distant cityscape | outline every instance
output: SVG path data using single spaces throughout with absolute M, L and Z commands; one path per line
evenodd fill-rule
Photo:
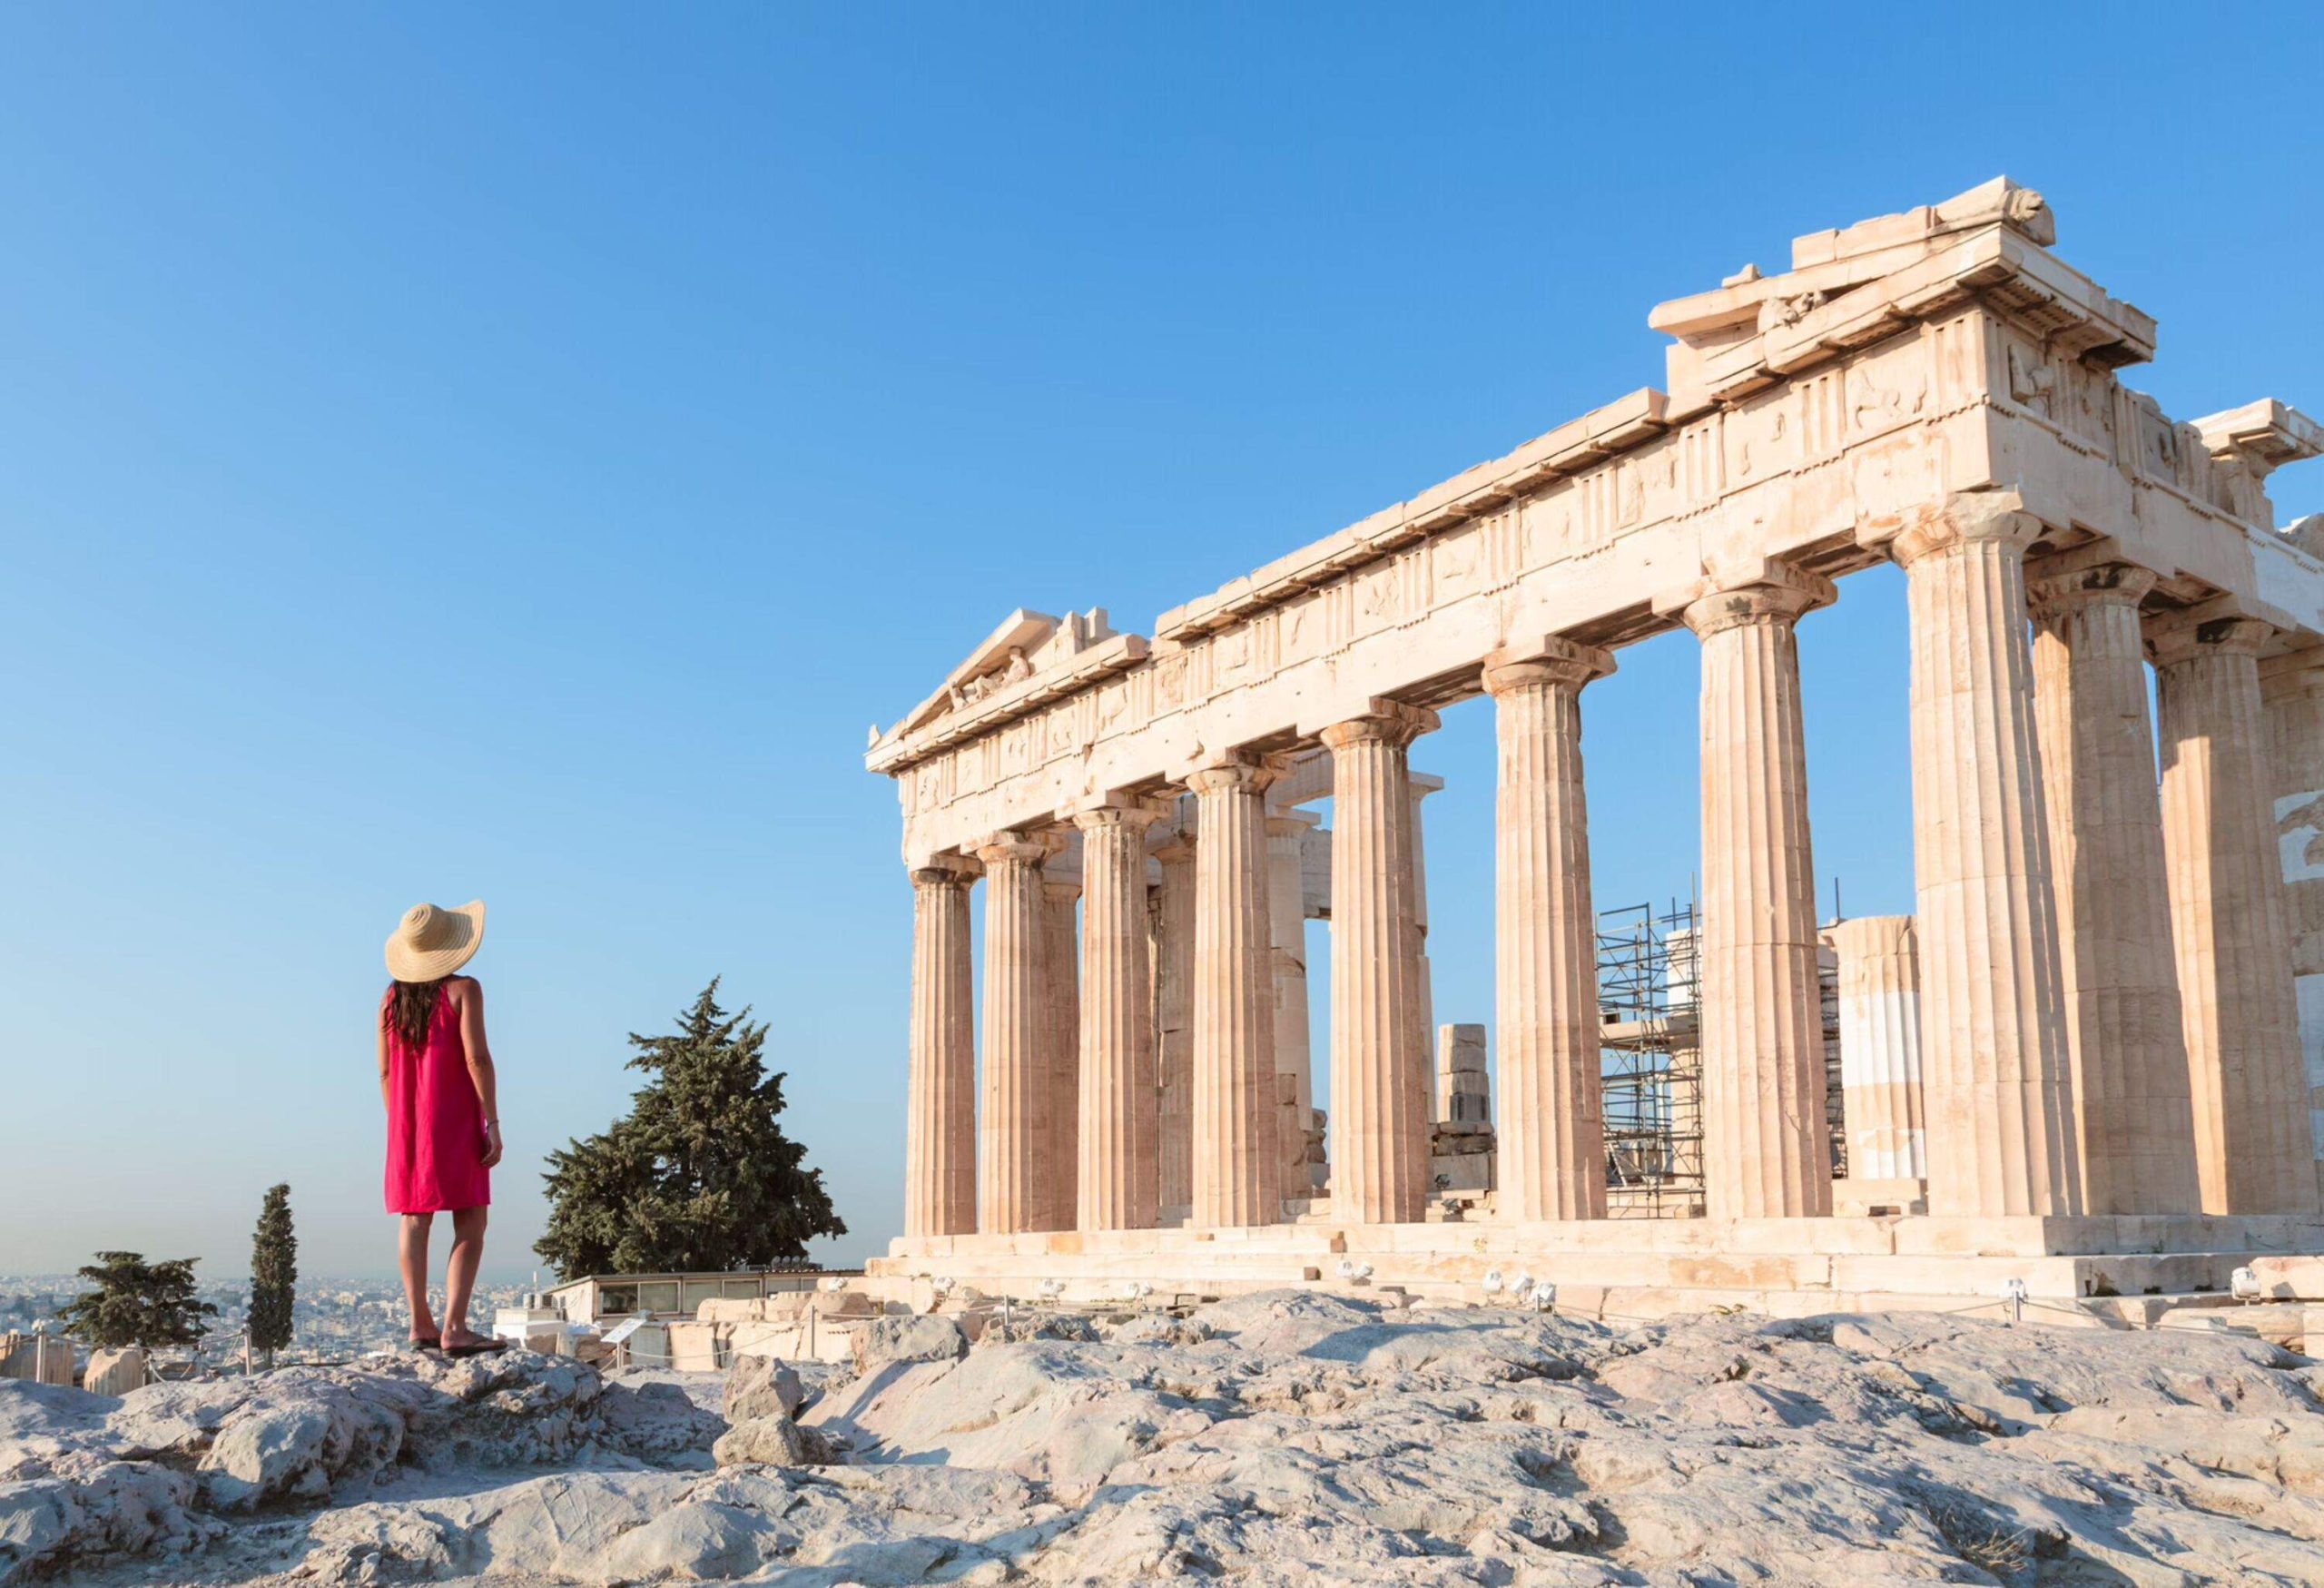
M 393 1278 L 321 1277 L 300 1280 L 297 1287 L 292 1345 L 276 1356 L 278 1363 L 345 1361 L 371 1351 L 397 1346 L 408 1337 L 409 1319 L 400 1283 Z M 44 1322 L 52 1333 L 63 1333 L 59 1314 L 89 1286 L 75 1274 L 0 1275 L 0 1332 L 29 1331 Z M 202 1361 L 221 1364 L 240 1358 L 250 1289 L 248 1278 L 207 1281 L 197 1287 L 201 1298 L 219 1307 L 197 1351 Z M 470 1327 L 489 1330 L 495 1308 L 523 1306 L 529 1285 L 479 1285 L 470 1307 Z M 172 1360 L 184 1356 L 180 1351 L 160 1353 Z

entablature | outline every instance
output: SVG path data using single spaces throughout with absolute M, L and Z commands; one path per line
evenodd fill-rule
M 974 832 L 1040 823 L 1099 793 L 1158 791 L 1220 752 L 1295 749 L 1375 695 L 1435 707 L 1477 694 L 1481 660 L 1516 635 L 1555 633 L 1610 648 L 1671 626 L 1669 598 L 1718 564 L 1767 557 L 1833 578 L 1882 559 L 1863 524 L 1962 490 L 2015 489 L 2059 547 L 2102 533 L 2164 577 L 2163 600 L 2230 594 L 2259 603 L 2279 626 L 2324 634 L 2324 566 L 2271 533 L 2264 468 L 2306 452 L 2320 432 L 2295 410 L 2264 402 L 2184 426 L 2115 380 L 2112 370 L 2152 352 L 2153 322 L 2043 252 L 2051 219 L 2037 195 L 2003 182 L 1921 212 L 1798 241 L 1794 272 L 1846 285 L 1796 313 L 1798 283 L 1747 271 L 1716 293 L 1659 307 L 1655 323 L 1697 341 L 1702 381 L 1684 399 L 1640 390 L 1162 616 L 1153 643 L 1106 630 L 978 698 L 914 714 L 872 745 L 866 764 L 899 778 L 910 853 L 934 853 Z

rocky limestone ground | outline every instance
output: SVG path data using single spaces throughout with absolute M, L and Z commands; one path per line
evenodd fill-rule
M 1705 1316 L 1627 1328 L 1503 1310 L 1390 1307 L 1370 1300 L 1280 1291 L 1228 1300 L 1177 1319 L 1155 1314 L 1110 1322 L 1023 1312 L 970 1343 L 948 1318 L 885 1318 L 859 1336 L 856 1367 L 837 1373 L 745 1358 L 729 1384 L 606 1381 L 566 1360 L 519 1355 L 454 1365 L 428 1359 L 134 1391 L 117 1399 L 13 1383 L 0 1385 L 0 1581 L 271 1585 L 446 1582 L 523 1585 L 714 1580 L 787 1584 L 1022 1583 L 1873 1584 L 1915 1582 L 2105 1584 L 2324 1583 L 2324 1366 L 2240 1336 L 2071 1330 L 1909 1315 L 1794 1321 Z

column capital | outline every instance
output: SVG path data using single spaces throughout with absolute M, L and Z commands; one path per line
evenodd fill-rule
M 2043 560 L 2040 566 L 2029 568 L 2027 592 L 2031 615 L 2037 623 L 2092 606 L 2137 607 L 2160 580 L 2156 572 L 2102 550 L 2087 557 L 2079 550 L 2062 558 Z
M 1091 806 L 1073 813 L 1073 824 L 1085 833 L 1093 833 L 1114 829 L 1124 829 L 1140 835 L 1164 816 L 1162 812 L 1143 802 L 1123 801 Z
M 1038 867 L 1057 852 L 1059 846 L 1051 837 L 1044 833 L 1028 834 L 1003 831 L 978 842 L 974 851 L 975 857 L 988 868 L 1012 863 Z
M 1440 720 L 1436 712 L 1375 696 L 1366 713 L 1324 728 L 1318 736 L 1326 748 L 1335 751 L 1352 745 L 1374 741 L 1405 746 L 1421 735 L 1437 729 Z
M 1052 877 L 1045 875 L 1042 882 L 1043 896 L 1052 903 L 1070 902 L 1081 895 L 1083 885 L 1079 876 L 1065 877 Z
M 1681 619 L 1700 639 L 1748 624 L 1791 624 L 1806 612 L 1836 600 L 1837 592 L 1830 580 L 1770 558 L 1752 575 L 1732 580 L 1707 579 L 1679 613 Z
M 1282 769 L 1273 759 L 1235 750 L 1212 759 L 1191 771 L 1184 780 L 1187 789 L 1196 794 L 1237 790 L 1259 793 L 1282 775 Z
M 1149 852 L 1154 859 L 1164 865 L 1192 861 L 1196 852 L 1196 834 L 1191 831 L 1182 831 L 1162 844 L 1156 847 Z
M 1485 694 L 1496 697 L 1515 689 L 1549 686 L 1562 686 L 1578 690 L 1594 679 L 1614 673 L 1618 665 L 1610 650 L 1551 635 L 1527 644 L 1504 647 L 1487 656 L 1481 678 Z
M 983 868 L 974 860 L 959 854 L 940 854 L 931 858 L 925 864 L 910 868 L 909 873 L 915 889 L 932 889 L 950 887 L 965 888 L 973 883 Z
M 2177 612 L 2152 616 L 2144 622 L 2143 634 L 2148 656 L 2159 669 L 2208 656 L 2257 656 L 2277 632 L 2272 624 L 2241 611 L 2230 597 L 2219 597 Z
M 1858 542 L 1871 547 L 1885 544 L 1891 557 L 1907 569 L 1922 558 L 1974 541 L 1994 541 L 2025 548 L 2040 537 L 2043 527 L 2039 519 L 2024 509 L 2022 495 L 2014 490 L 1978 490 L 1951 493 L 1937 502 L 1924 504 L 1897 517 L 1873 519 L 1859 528 Z
M 1301 835 L 1320 825 L 1320 818 L 1314 814 L 1301 811 L 1270 812 L 1265 818 L 1265 831 L 1270 837 Z

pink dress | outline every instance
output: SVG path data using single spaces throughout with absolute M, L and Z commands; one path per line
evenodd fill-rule
M 448 986 L 440 991 L 423 1044 L 416 1051 L 391 1025 L 389 1029 L 388 1128 L 385 1192 L 387 1211 L 396 1214 L 458 1210 L 489 1204 L 489 1173 L 485 1166 L 486 1131 L 480 1101 L 468 1070 L 458 1014 Z

